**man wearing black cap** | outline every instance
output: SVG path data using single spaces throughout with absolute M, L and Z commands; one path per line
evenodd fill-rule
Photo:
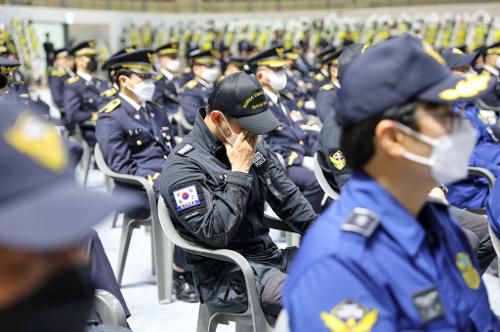
M 491 77 L 474 75 L 464 79 L 451 73 L 438 53 L 415 37 L 406 34 L 369 48 L 349 64 L 339 92 L 339 107 L 336 119 L 342 127 L 341 148 L 354 171 L 340 198 L 311 228 L 306 235 L 285 287 L 284 303 L 291 331 L 322 331 L 357 330 L 378 332 L 415 330 L 438 331 L 500 331 L 500 325 L 489 307 L 486 290 L 477 271 L 477 263 L 464 234 L 449 214 L 445 205 L 428 200 L 428 192 L 438 184 L 456 181 L 467 175 L 468 160 L 475 143 L 475 132 L 468 122 L 450 109 L 454 102 L 476 98 L 489 90 L 494 82 Z
M 304 112 L 298 108 L 293 98 L 280 92 L 286 87 L 287 77 L 284 69 L 285 61 L 282 57 L 283 49 L 278 47 L 263 51 L 248 59 L 249 65 L 264 89 L 265 95 L 269 103 L 269 109 L 281 123 L 279 127 L 267 133 L 264 138 L 274 151 L 284 157 L 288 177 L 297 185 L 313 207 L 316 212 L 320 212 L 323 193 L 314 175 L 313 168 L 313 155 L 319 131 L 307 131 L 307 118 Z
M 315 97 L 316 94 L 322 86 L 329 83 L 330 74 L 330 69 L 329 62 L 322 61 L 331 55 L 335 55 L 333 56 L 332 61 L 337 58 L 340 53 L 340 50 L 333 46 L 329 46 L 319 52 L 318 56 L 319 64 L 320 67 L 319 70 L 313 77 L 313 85 L 312 92 Z
M 180 107 L 185 118 L 192 126 L 198 113 L 198 109 L 203 106 L 207 105 L 208 97 L 213 89 L 213 85 L 220 74 L 218 62 L 211 51 L 193 50 L 188 55 L 188 63 L 190 64 L 194 78 L 186 83 L 181 90 Z
M 156 53 L 158 58 L 160 68 L 160 72 L 156 77 L 155 87 L 155 92 L 153 97 L 153 101 L 163 106 L 164 110 L 169 114 L 170 118 L 179 111 L 180 102 L 179 104 L 180 85 L 178 75 L 180 71 L 180 62 L 178 56 L 178 43 L 169 43 L 156 49 Z
M 63 98 L 64 92 L 64 82 L 71 77 L 75 75 L 70 68 L 73 66 L 68 66 L 68 57 L 70 56 L 68 51 L 65 47 L 54 51 L 55 60 L 54 61 L 54 67 L 50 73 L 48 77 L 48 83 L 52 98 L 59 111 L 63 111 L 64 102 Z
M 180 234 L 188 240 L 203 246 L 236 250 L 248 260 L 254 269 L 257 280 L 257 290 L 265 312 L 276 316 L 280 311 L 281 288 L 295 251 L 292 247 L 280 251 L 269 236 L 269 228 L 263 224 L 265 200 L 279 216 L 301 232 L 317 217 L 312 208 L 296 186 L 286 176 L 279 161 L 266 143 L 258 137 L 280 125 L 267 106 L 267 100 L 261 86 L 254 76 L 240 72 L 228 75 L 216 86 L 210 96 L 207 109 L 200 109 L 192 130 L 172 152 L 162 171 L 160 189 L 174 223 Z M 243 312 L 247 305 L 244 282 L 240 273 L 233 265 L 188 254 L 188 259 L 193 265 L 193 273 L 201 301 L 224 311 Z
M 119 89 L 118 95 L 100 110 L 96 126 L 96 138 L 108 166 L 117 173 L 136 175 L 148 179 L 157 193 L 159 189 L 159 176 L 164 163 L 175 144 L 172 127 L 166 113 L 159 107 L 151 102 L 155 88 L 154 81 L 156 74 L 152 63 L 154 51 L 142 49 L 116 56 L 109 60 L 109 65 L 113 70 L 113 83 L 117 85 Z M 196 303 L 197 298 L 194 290 L 190 284 L 189 273 L 183 274 L 187 268 L 183 252 L 178 248 L 174 257 L 176 274 L 175 284 L 177 299 Z M 144 197 L 142 209 L 136 213 L 149 215 L 147 199 Z
M 76 125 L 82 126 L 82 133 L 83 137 L 90 146 L 95 146 L 95 122 L 99 105 L 102 103 L 100 93 L 108 89 L 108 84 L 104 81 L 96 78 L 95 74 L 98 68 L 97 58 L 97 54 L 94 41 L 88 41 L 80 43 L 68 51 L 75 55 L 76 75 L 66 80 L 64 89 L 63 104 L 66 115 L 64 122 L 67 128 L 71 129 Z
M 5 203 L 0 206 L 0 289 L 0 326 L 7 331 L 29 332 L 34 331 L 51 331 L 82 332 L 93 303 L 94 289 L 83 239 L 95 236 L 95 231 L 89 235 L 90 227 L 99 222 L 116 209 L 124 208 L 132 202 L 113 199 L 100 193 L 87 191 L 78 187 L 66 171 L 68 160 L 64 145 L 55 129 L 24 108 L 20 108 L 3 100 L 0 104 L 0 149 L 0 176 L 2 184 L 0 191 L 0 200 Z M 109 328 L 101 326 L 98 331 L 130 331 L 122 328 Z

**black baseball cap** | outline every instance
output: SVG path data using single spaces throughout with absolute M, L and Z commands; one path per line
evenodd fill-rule
M 66 148 L 55 127 L 45 122 L 21 104 L 4 100 L 0 102 L 0 180 L 0 247 L 34 251 L 51 251 L 66 248 L 78 244 L 84 235 L 88 234 L 90 227 L 101 221 L 114 210 L 120 211 L 125 207 L 134 207 L 138 205 L 127 196 L 111 197 L 101 193 L 84 189 L 78 186 L 67 169 L 68 158 Z
M 216 84 L 208 100 L 208 111 L 216 110 L 220 111 L 236 119 L 241 126 L 250 132 L 256 134 L 264 134 L 278 127 L 280 124 L 273 114 L 268 108 L 269 103 L 261 85 L 255 76 L 241 72 L 237 72 L 226 76 L 223 80 Z
M 339 109 L 337 115 L 337 122 L 344 127 L 351 126 L 385 111 L 413 100 L 441 104 L 453 104 L 457 102 L 472 100 L 480 97 L 489 91 L 496 82 L 486 71 L 479 75 L 469 74 L 464 77 L 453 74 L 447 66 L 445 61 L 432 47 L 421 40 L 409 34 L 405 34 L 368 48 L 364 53 L 354 58 L 349 64 L 347 69 L 342 77 L 342 87 L 339 91 Z

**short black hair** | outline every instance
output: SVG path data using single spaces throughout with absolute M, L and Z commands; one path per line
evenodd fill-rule
M 399 106 L 395 107 L 375 116 L 365 120 L 359 123 L 342 129 L 340 144 L 341 150 L 352 169 L 361 169 L 365 164 L 371 160 L 375 152 L 375 146 L 374 142 L 375 130 L 379 122 L 384 119 L 391 119 L 402 123 L 417 131 L 417 125 L 415 117 L 415 113 L 418 103 L 414 102 L 409 102 Z
M 119 79 L 118 81 L 119 76 L 123 75 L 130 78 L 130 77 L 133 73 L 133 72 L 125 68 L 121 68 L 119 69 L 114 71 L 114 72 L 112 75 L 112 80 L 111 78 L 112 83 L 115 83 L 119 88 L 120 86 Z M 111 74 L 112 69 L 108 72 Z

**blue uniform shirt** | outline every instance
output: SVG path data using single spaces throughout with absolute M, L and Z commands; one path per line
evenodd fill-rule
M 377 332 L 410 331 L 500 331 L 498 323 L 489 307 L 486 291 L 477 271 L 477 264 L 466 238 L 455 221 L 451 219 L 445 206 L 429 202 L 424 205 L 417 222 L 395 199 L 386 189 L 364 173 L 357 171 L 344 188 L 340 200 L 332 205 L 311 228 L 306 235 L 285 285 L 284 296 L 284 305 L 288 313 L 291 331 L 373 331 Z M 353 210 L 358 211 L 357 218 L 353 218 Z
M 180 90 L 179 83 L 179 78 L 173 77 L 170 81 L 162 72 L 156 77 L 155 86 L 155 90 L 153 98 L 154 102 L 162 106 L 168 114 L 175 114 L 179 109 L 179 94 Z

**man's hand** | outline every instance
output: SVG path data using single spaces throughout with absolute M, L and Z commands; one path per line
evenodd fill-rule
M 227 143 L 224 143 L 229 161 L 231 165 L 231 170 L 240 172 L 244 173 L 248 173 L 253 161 L 254 156 L 257 142 L 258 136 L 244 131 L 242 131 L 239 135 L 233 146 Z

